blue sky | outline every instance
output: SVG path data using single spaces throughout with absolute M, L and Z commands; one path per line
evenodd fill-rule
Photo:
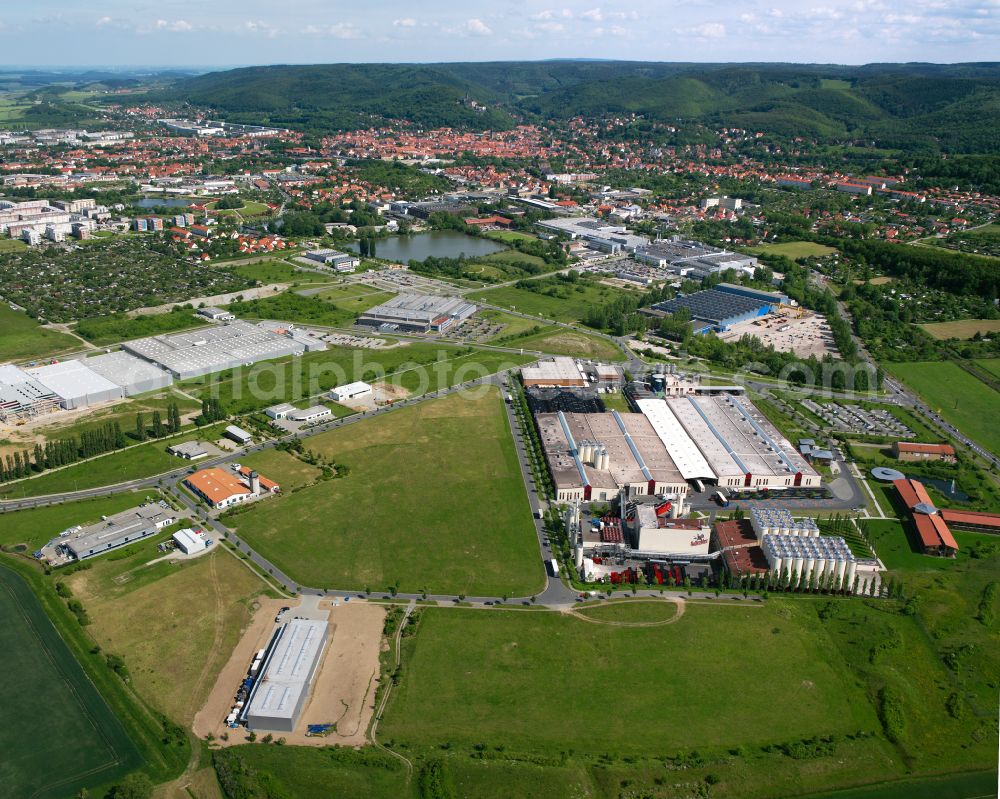
M 201 66 L 356 61 L 431 61 L 529 59 L 577 57 L 675 61 L 774 61 L 860 63 L 895 61 L 953 61 L 1000 60 L 1000 0 L 741 0 L 634 0 L 625 3 L 614 0 L 493 0 L 487 4 L 449 0 L 344 2 L 337 0 L 102 0 L 94 4 L 70 0 L 49 0 L 38 4 L 3 2 L 0 6 L 0 62 L 10 65 Z

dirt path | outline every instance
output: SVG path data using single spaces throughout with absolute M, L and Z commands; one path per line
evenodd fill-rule
M 413 765 L 411 761 L 400 753 L 390 749 L 379 742 L 376 737 L 377 728 L 388 702 L 392 689 L 391 679 L 383 693 L 371 725 L 370 735 L 371 743 L 375 746 L 400 760 L 407 766 L 408 780 L 412 777 Z M 402 633 L 412 612 L 415 608 L 415 602 L 411 601 L 407 606 L 394 637 L 395 661 L 395 668 L 400 667 L 401 657 L 401 641 Z
M 642 599 L 630 600 L 621 604 L 654 603 L 661 603 L 665 601 L 674 604 L 676 611 L 672 616 L 664 620 L 649 622 L 629 622 L 600 619 L 585 615 L 586 608 L 571 608 L 564 611 L 565 615 L 590 623 L 619 627 L 658 627 L 676 623 L 685 615 L 687 602 L 683 598 L 671 597 L 663 599 Z M 613 605 L 603 604 L 590 607 L 612 607 Z

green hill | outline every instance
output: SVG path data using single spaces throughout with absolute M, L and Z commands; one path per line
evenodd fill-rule
M 508 128 L 522 120 L 633 113 L 657 120 L 749 127 L 780 135 L 797 134 L 830 139 L 873 138 L 885 146 L 957 152 L 1000 152 L 1000 140 L 994 135 L 1000 116 L 1000 64 L 888 64 L 851 67 L 832 65 L 746 64 L 737 65 L 586 61 L 432 64 L 351 64 L 251 67 L 179 80 L 157 99 L 213 108 L 235 121 L 262 122 L 317 132 L 355 127 L 382 119 L 406 119 L 423 126 L 448 126 L 475 130 Z

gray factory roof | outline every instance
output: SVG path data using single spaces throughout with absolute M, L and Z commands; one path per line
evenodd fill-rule
M 294 619 L 282 627 L 279 639 L 269 655 L 249 703 L 246 714 L 251 726 L 255 717 L 269 720 L 285 720 L 289 725 L 294 723 L 296 714 L 309 690 L 311 680 L 325 644 L 328 624 L 326 620 Z
M 124 351 L 118 351 L 86 359 L 85 364 L 88 368 L 115 384 L 124 388 L 127 394 L 136 393 L 169 386 L 173 381 L 172 375 L 157 366 Z
M 460 298 L 412 294 L 401 294 L 381 304 L 373 307 L 362 313 L 362 318 L 372 318 L 378 320 L 402 320 L 413 322 L 429 323 L 440 317 L 466 318 L 476 311 L 476 306 Z
M 80 360 L 68 360 L 27 370 L 33 377 L 64 400 L 71 401 L 95 396 L 101 399 L 112 398 L 108 395 L 122 396 L 121 387 L 91 369 Z
M 762 547 L 765 552 L 773 556 L 823 560 L 839 560 L 854 561 L 855 557 L 843 537 L 831 536 L 805 537 L 806 536 L 775 534 L 765 534 L 762 539 Z
M 84 528 L 61 542 L 65 545 L 80 559 L 99 552 L 115 548 L 125 542 L 146 537 L 172 521 L 173 517 L 170 507 L 159 503 L 151 503 L 129 509 L 108 517 L 97 523 Z
M 730 319 L 752 313 L 770 304 L 766 300 L 756 299 L 712 289 L 708 289 L 685 296 L 680 296 L 651 306 L 656 310 L 672 314 L 683 308 L 688 309 L 693 319 L 718 324 Z

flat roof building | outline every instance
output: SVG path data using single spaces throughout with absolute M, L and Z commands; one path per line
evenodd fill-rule
M 7 422 L 32 418 L 38 415 L 59 409 L 60 399 L 56 393 L 36 380 L 24 370 L 12 365 L 0 365 L 0 420 Z
M 317 405 L 302 410 L 296 409 L 288 413 L 288 419 L 298 422 L 308 423 L 332 416 L 332 411 L 327 406 Z
M 578 363 L 572 357 L 558 356 L 552 358 L 540 360 L 535 364 L 521 368 L 522 383 L 526 387 L 585 387 L 588 383 L 586 376 Z
M 682 556 L 705 555 L 709 554 L 710 532 L 707 522 L 699 519 L 672 518 L 671 515 L 659 512 L 655 506 L 645 503 L 629 507 L 629 515 L 625 518 L 624 525 L 630 544 L 635 551 L 644 555 L 665 555 Z
M 169 387 L 173 382 L 173 376 L 167 371 L 125 351 L 116 351 L 85 359 L 84 364 L 94 372 L 122 388 L 125 396 L 132 396 Z
M 284 419 L 292 412 L 297 410 L 295 406 L 289 403 L 281 403 L 264 409 L 265 414 L 270 418 L 275 420 Z
M 189 555 L 197 553 L 206 550 L 208 545 L 203 531 L 196 531 L 190 528 L 185 528 L 174 533 L 172 537 L 177 546 L 184 554 Z
M 69 360 L 27 370 L 31 376 L 58 396 L 62 407 L 66 409 L 75 409 L 98 403 L 124 398 L 124 389 L 92 370 L 80 360 Z
M 362 381 L 355 382 L 335 387 L 329 393 L 330 398 L 338 402 L 355 399 L 361 397 L 370 396 L 373 392 L 372 386 Z
M 356 324 L 385 331 L 422 332 L 443 332 L 471 317 L 477 311 L 477 306 L 461 298 L 411 294 L 400 294 L 390 300 L 367 310 L 360 315 Z
M 777 305 L 775 301 L 712 289 L 707 289 L 684 296 L 680 296 L 653 305 L 651 310 L 664 314 L 672 315 L 683 309 L 689 312 L 696 333 L 724 332 L 737 323 L 764 316 Z
M 164 503 L 157 502 L 143 505 L 103 518 L 100 522 L 84 528 L 58 542 L 73 558 L 80 560 L 99 555 L 111 550 L 156 534 L 174 522 L 175 518 L 169 506 Z
M 169 446 L 166 451 L 172 455 L 193 461 L 208 456 L 209 452 L 200 441 L 188 441 Z
M 228 425 L 224 430 L 224 435 L 239 444 L 244 446 L 250 444 L 252 441 L 252 435 L 247 431 L 235 425 Z
M 687 484 L 650 424 L 642 415 L 612 411 L 604 414 L 552 413 L 537 414 L 535 418 L 541 441 L 555 486 L 558 500 L 606 501 L 613 499 L 624 488 L 628 495 L 662 494 L 680 497 L 687 496 Z
M 210 306 L 198 310 L 198 314 L 211 320 L 225 322 L 237 319 L 234 314 L 226 310 Z
M 242 716 L 249 730 L 294 731 L 308 699 L 314 677 L 321 661 L 328 637 L 328 624 L 326 620 L 293 619 L 280 628 L 269 646 L 259 677 L 254 685 Z

